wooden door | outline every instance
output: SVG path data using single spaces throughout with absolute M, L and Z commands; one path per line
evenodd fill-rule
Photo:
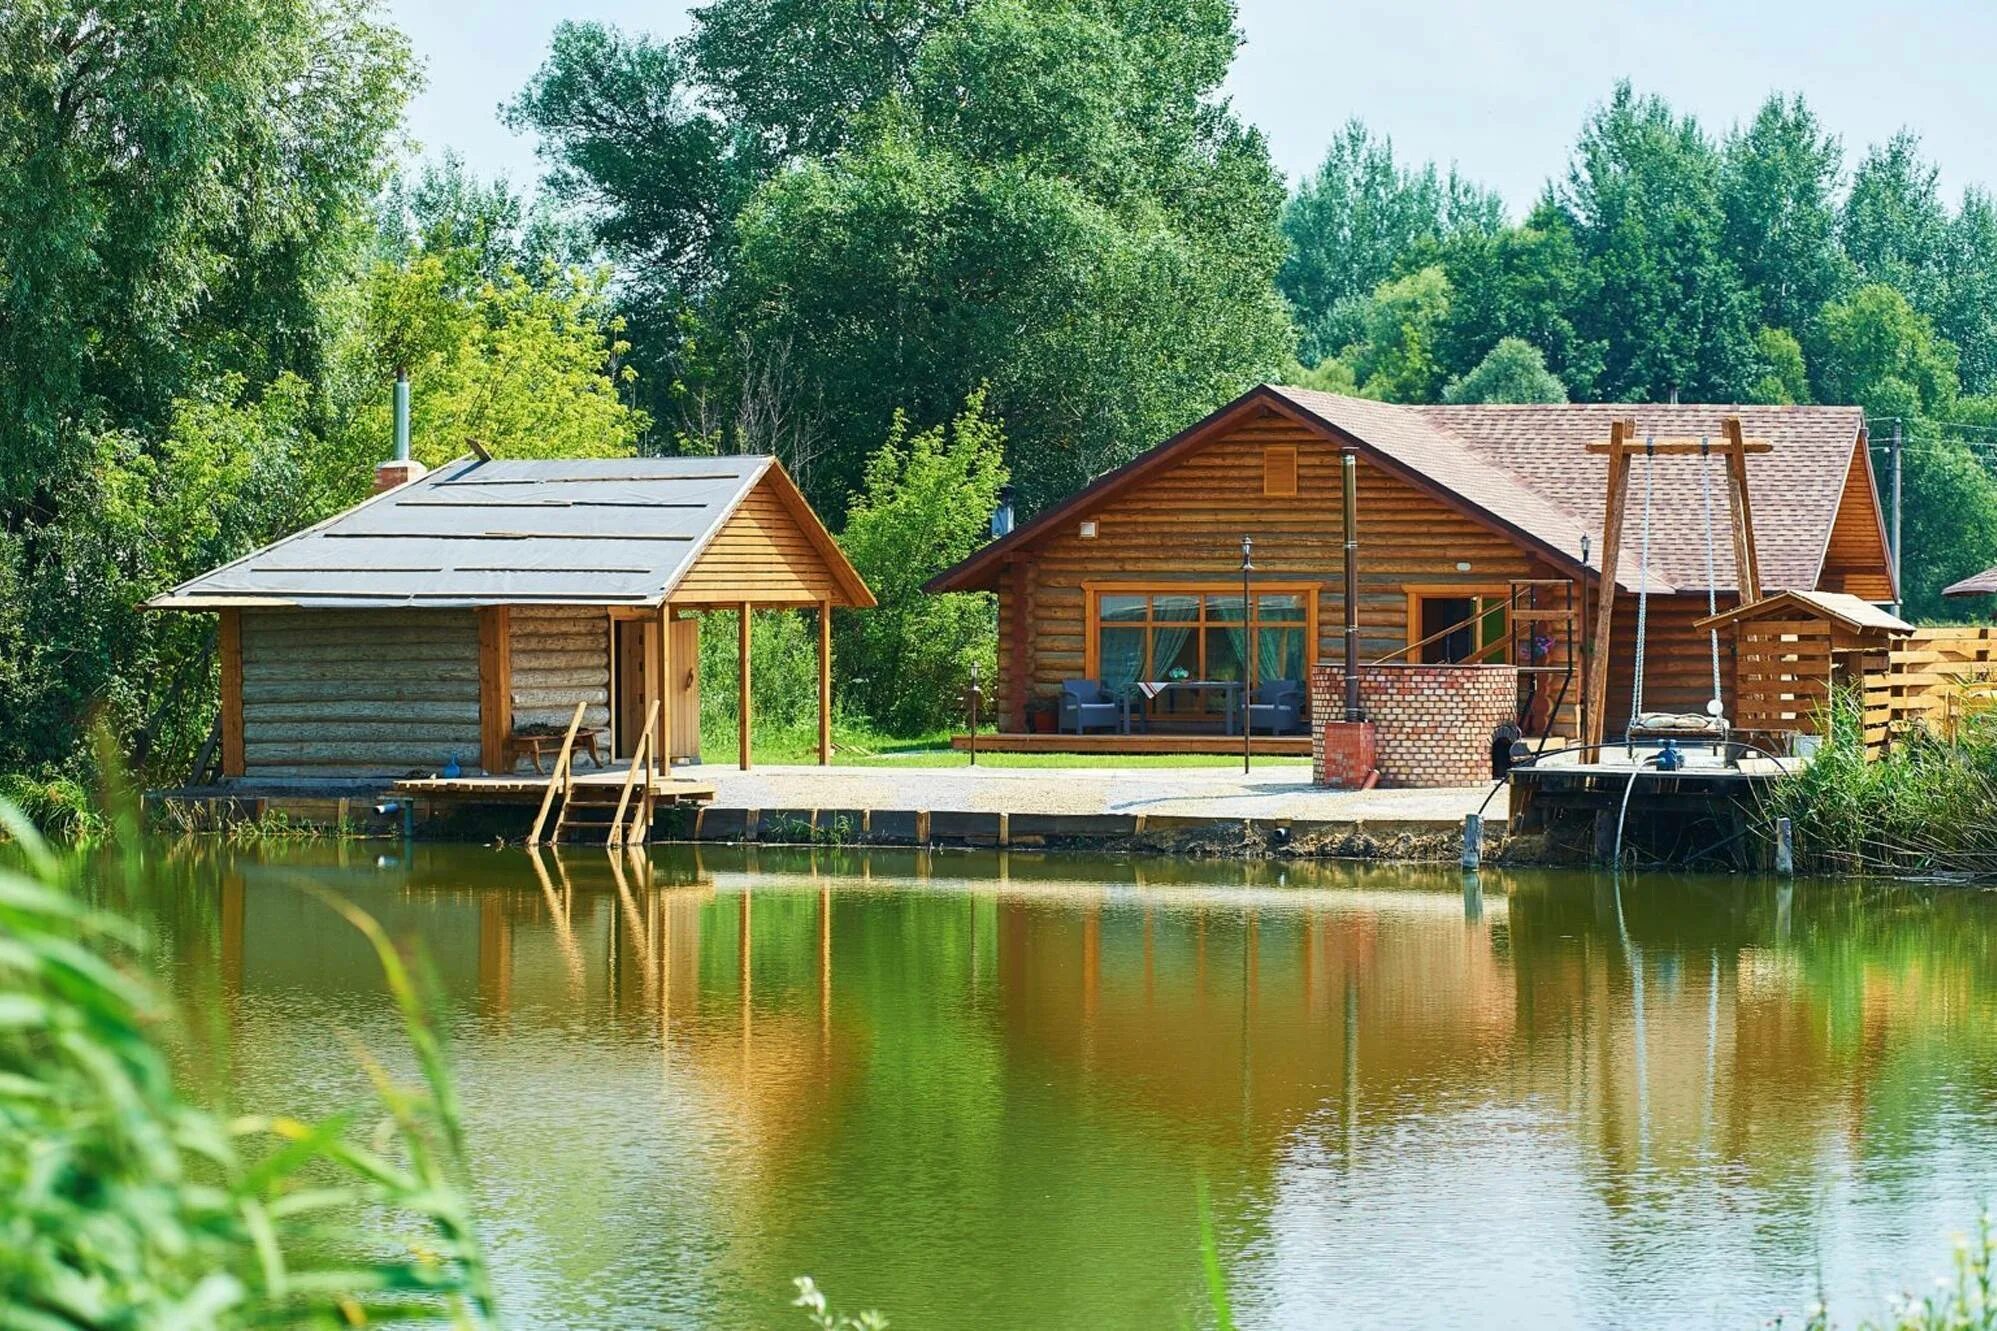
M 614 669 L 613 694 L 615 707 L 614 734 L 615 756 L 622 758 L 629 757 L 636 749 L 646 712 L 648 655 L 645 649 L 645 623 L 639 620 L 619 619 L 613 621 L 614 645 L 613 661 Z
M 670 756 L 673 761 L 700 761 L 699 638 L 699 620 L 694 618 L 670 620 L 670 656 L 675 677 L 671 682 L 670 729 Z

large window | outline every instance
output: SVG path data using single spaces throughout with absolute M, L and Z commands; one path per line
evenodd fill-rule
M 1315 659 L 1315 587 L 1300 585 L 1254 587 L 1252 608 L 1246 605 L 1240 588 L 1224 589 L 1216 585 L 1135 587 L 1104 584 L 1089 589 L 1090 618 L 1087 643 L 1088 673 L 1114 692 L 1137 682 L 1247 682 L 1251 685 L 1278 680 L 1304 681 L 1308 665 Z

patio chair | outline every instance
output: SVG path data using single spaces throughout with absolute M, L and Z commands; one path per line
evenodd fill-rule
M 1073 679 L 1062 682 L 1059 715 L 1059 728 L 1062 733 L 1085 734 L 1092 730 L 1117 731 L 1121 729 L 1124 712 L 1122 704 L 1097 680 Z
M 1257 686 L 1251 695 L 1248 711 L 1248 724 L 1251 732 L 1258 730 L 1273 734 L 1291 734 L 1303 729 L 1304 690 L 1301 682 L 1292 680 L 1273 680 Z

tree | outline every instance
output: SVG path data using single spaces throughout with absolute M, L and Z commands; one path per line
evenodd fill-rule
M 1532 345 L 1519 339 L 1508 337 L 1500 340 L 1489 354 L 1469 374 L 1452 380 L 1444 387 L 1443 400 L 1449 403 L 1565 403 L 1568 399 L 1564 384 L 1548 370 L 1544 356 Z
M 1459 232 L 1441 246 L 1438 259 L 1449 281 L 1451 296 L 1448 313 L 1436 335 L 1436 356 L 1451 377 L 1467 375 L 1506 337 L 1518 338 L 1544 351 L 1547 364 L 1571 396 L 1589 397 L 1601 373 L 1605 348 L 1603 342 L 1583 337 L 1574 322 L 1591 305 L 1598 280 L 1583 260 L 1570 223 L 1558 210 L 1543 204 L 1521 225 L 1493 233 Z
M 543 132 L 572 197 L 588 200 L 644 328 L 631 338 L 665 433 L 703 447 L 744 447 L 744 420 L 780 416 L 816 445 L 812 497 L 836 511 L 897 410 L 937 420 L 986 382 L 989 409 L 1006 420 L 1025 507 L 1066 492 L 1275 370 L 1290 349 L 1287 319 L 1270 282 L 1283 250 L 1276 222 L 1282 192 L 1260 137 L 1239 124 L 1216 95 L 1235 45 L 1232 5 L 1210 1 L 1177 9 L 1084 2 L 855 5 L 719 0 L 697 12 L 693 39 L 675 48 L 570 27 L 515 112 Z M 673 255 L 675 287 L 646 286 L 638 263 L 648 246 Z M 744 414 L 742 402 L 771 394 L 774 363 L 784 409 Z M 707 238 L 680 254 L 667 239 L 675 230 Z
M 850 676 L 845 696 L 858 699 L 867 715 L 897 734 L 919 734 L 956 723 L 973 667 L 988 684 L 996 678 L 996 619 L 992 596 L 982 593 L 924 594 L 921 584 L 971 553 L 986 539 L 989 519 L 1007 479 L 1001 428 L 987 415 L 984 391 L 975 390 L 951 423 L 909 436 L 905 414 L 895 415 L 885 442 L 868 461 L 863 489 L 853 498 L 839 544 L 878 598 L 878 608 L 841 619 L 837 660 Z
M 1937 330 L 1959 348 L 1959 376 L 1964 392 L 1979 395 L 1997 392 L 1997 205 L 1986 191 L 1975 189 L 1968 191 L 1949 228 L 1944 260 L 1945 292 L 1936 320 Z
M 1564 185 L 1552 198 L 1572 226 L 1581 252 L 1598 282 L 1592 301 L 1572 316 L 1584 337 L 1601 340 L 1607 350 L 1597 393 L 1608 400 L 1663 400 L 1675 390 L 1694 400 L 1731 401 L 1741 398 L 1752 375 L 1751 301 L 1725 248 L 1720 200 L 1720 154 L 1693 119 L 1675 117 L 1661 98 L 1636 96 L 1626 81 L 1585 126 Z
M 1945 284 L 1948 219 L 1937 190 L 1937 169 L 1921 157 L 1918 137 L 1903 131 L 1883 145 L 1871 148 L 1856 170 L 1840 218 L 1840 240 L 1861 281 L 1889 285 L 1902 292 L 1915 309 L 1932 318 L 1941 306 Z
M 1382 284 L 1373 294 L 1364 312 L 1360 339 L 1349 346 L 1339 359 L 1350 365 L 1363 395 L 1398 402 L 1434 402 L 1444 380 L 1444 368 L 1435 355 L 1439 332 L 1448 314 L 1451 298 L 1450 283 L 1440 266 L 1430 266 Z
M 1759 372 L 1748 393 L 1747 400 L 1758 403 L 1789 404 L 1810 402 L 1809 382 L 1802 348 L 1797 338 L 1786 329 L 1765 327 L 1757 331 L 1755 343 Z
M 1789 102 L 1774 94 L 1765 101 L 1752 122 L 1731 132 L 1722 146 L 1719 197 L 1724 219 L 1723 244 L 1758 308 L 1759 322 L 1772 329 L 1802 329 L 1845 282 L 1845 262 L 1838 246 L 1836 196 L 1843 151 L 1837 138 L 1823 133 L 1800 93 Z
M 111 0 L 87 6 L 26 0 L 0 8 L 0 500 L 33 502 L 46 518 L 51 493 L 96 458 L 93 430 L 160 426 L 195 374 L 235 368 L 265 378 L 284 368 L 310 369 L 318 343 L 316 294 L 356 213 L 379 182 L 382 151 L 410 82 L 407 48 L 363 0 L 226 0 L 194 6 Z
M 1418 169 L 1404 169 L 1395 161 L 1391 140 L 1375 136 L 1355 118 L 1334 139 L 1317 171 L 1300 183 L 1283 208 L 1282 228 L 1290 247 L 1278 274 L 1278 285 L 1294 310 L 1303 361 L 1310 365 L 1337 353 L 1359 336 L 1364 300 L 1382 283 L 1396 275 L 1403 260 L 1420 244 L 1458 236 L 1491 237 L 1503 228 L 1503 208 L 1498 197 L 1460 179 L 1452 168 L 1445 180 L 1432 162 Z
M 1827 401 L 1862 404 L 1869 416 L 1909 418 L 1919 415 L 1946 415 L 1958 394 L 1954 347 L 1936 335 L 1931 321 L 1913 308 L 1907 297 L 1893 287 L 1874 282 L 1825 307 L 1820 317 L 1822 348 L 1818 356 L 1819 375 Z

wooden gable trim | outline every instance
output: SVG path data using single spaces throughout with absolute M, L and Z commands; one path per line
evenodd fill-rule
M 1812 589 L 1821 589 L 1831 546 L 1849 487 L 1848 480 L 1851 467 L 1862 467 L 1865 484 L 1863 488 L 1874 520 L 1873 524 L 1885 565 L 1885 575 L 1897 605 L 1903 593 L 1896 575 L 1894 555 L 1879 494 L 1877 475 L 1871 462 L 1868 429 L 1862 425 L 1857 429 L 1852 460 L 1847 469 L 1846 478 L 1840 481 L 1838 497 L 1824 531 L 1812 584 Z
M 653 604 L 658 605 L 673 600 L 674 592 L 687 580 L 751 496 L 767 488 L 812 547 L 839 594 L 832 603 L 843 608 L 873 608 L 877 600 L 778 460 L 769 457 L 753 482 L 742 487 L 734 502 L 708 527 L 675 579 Z M 822 598 L 815 596 L 795 601 L 798 606 L 816 606 Z M 736 605 L 740 597 L 733 596 L 712 603 L 723 607 Z
M 1349 433 L 1263 384 L 1121 467 L 1106 473 L 1090 485 L 925 583 L 922 590 L 932 593 L 992 589 L 987 575 L 999 561 L 1126 488 L 1177 463 L 1184 456 L 1249 421 L 1267 415 L 1278 416 L 1315 433 L 1337 447 L 1352 449 L 1384 472 L 1408 484 L 1439 503 L 1504 536 L 1585 583 L 1598 573 L 1552 544 L 1476 505 L 1440 482 L 1405 465 L 1358 436 Z

